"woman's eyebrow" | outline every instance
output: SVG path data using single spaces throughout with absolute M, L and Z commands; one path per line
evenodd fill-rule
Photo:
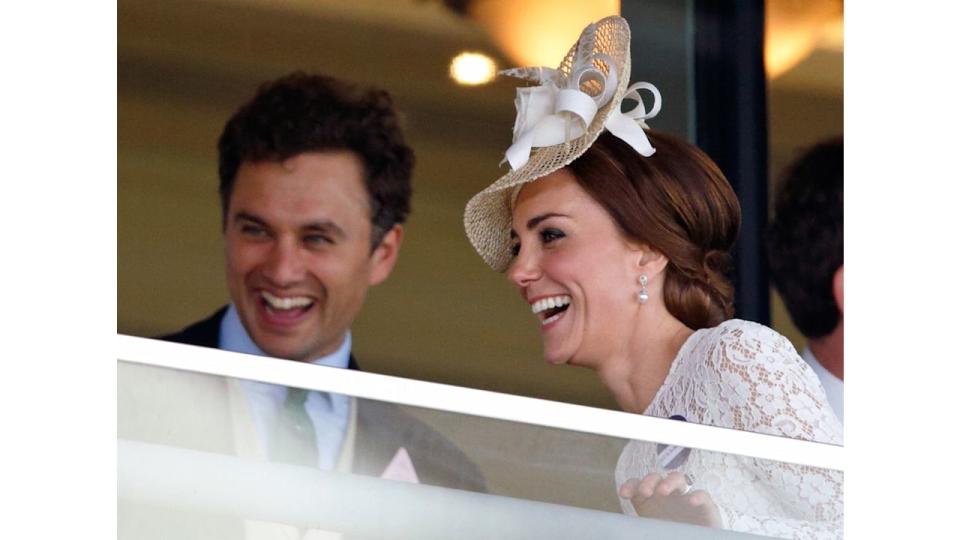
M 558 213 L 554 213 L 550 212 L 552 213 L 547 213 L 536 216 L 527 221 L 526 226 L 528 230 L 533 228 L 543 221 L 549 218 L 554 217 L 570 217 L 567 215 Z
M 547 219 L 553 217 L 565 217 L 569 218 L 569 216 L 565 214 L 551 212 L 539 215 L 532 218 L 527 222 L 526 227 L 529 230 L 535 228 L 538 224 Z M 514 229 L 511 228 L 510 233 L 510 240 L 517 238 L 517 234 Z

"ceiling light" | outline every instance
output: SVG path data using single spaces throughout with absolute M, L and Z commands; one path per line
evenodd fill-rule
M 450 67 L 450 76 L 458 83 L 464 85 L 478 85 L 490 82 L 496 76 L 496 65 L 492 58 L 482 53 L 464 52 L 455 57 L 451 62 Z
M 586 25 L 607 16 L 620 14 L 620 0 L 525 0 L 520 7 L 515 0 L 485 0 L 469 2 L 467 8 L 469 14 L 491 37 L 503 53 L 517 66 L 557 66 Z
M 843 52 L 843 2 L 839 0 L 822 0 L 798 2 L 793 0 L 767 0 L 765 16 L 766 20 L 764 55 L 768 78 L 773 79 L 790 70 L 807 57 L 820 45 Z

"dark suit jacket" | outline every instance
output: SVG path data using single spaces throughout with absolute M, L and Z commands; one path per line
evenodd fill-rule
M 127 440 L 233 455 L 236 451 L 236 443 L 245 436 L 234 430 L 227 380 L 222 377 L 137 365 L 121 364 L 118 368 L 118 437 Z M 484 479 L 478 468 L 457 447 L 426 424 L 392 404 L 358 398 L 351 472 L 380 477 L 401 446 L 407 450 L 420 481 L 425 484 L 474 491 L 486 491 Z M 167 508 L 118 498 L 118 538 L 200 540 L 221 538 L 240 539 L 247 538 L 243 523 L 231 517 L 206 514 L 180 508 Z M 162 339 L 185 344 L 218 348 L 220 324 L 225 313 L 226 307 L 208 318 Z M 351 356 L 349 369 L 359 369 Z M 253 538 L 265 537 L 254 533 Z
M 426 484 L 475 491 L 486 491 L 484 480 L 478 468 L 457 447 L 426 424 L 403 411 L 399 406 L 384 402 L 362 399 L 356 401 L 358 407 L 356 439 L 352 472 L 379 477 L 399 448 L 403 447 L 408 451 L 420 481 Z M 223 307 L 208 318 L 193 324 L 177 333 L 160 337 L 167 341 L 213 348 L 219 348 L 219 334 L 221 323 L 227 309 Z M 352 354 L 347 368 L 360 370 Z

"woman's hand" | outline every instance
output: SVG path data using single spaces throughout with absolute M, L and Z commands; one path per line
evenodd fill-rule
M 656 473 L 649 474 L 641 480 L 636 478 L 630 479 L 619 488 L 620 498 L 629 499 L 639 516 L 687 523 L 711 527 L 721 527 L 721 521 L 718 508 L 709 493 L 700 489 L 691 491 L 684 475 L 678 472 L 672 472 L 664 477 Z

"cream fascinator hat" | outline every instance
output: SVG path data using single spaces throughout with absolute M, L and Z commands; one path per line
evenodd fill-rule
M 647 127 L 644 121 L 657 115 L 661 107 L 659 91 L 650 83 L 640 82 L 628 87 L 630 72 L 630 29 L 622 17 L 610 16 L 587 26 L 558 68 L 532 67 L 504 70 L 501 74 L 534 81 L 540 85 L 518 88 L 516 100 L 517 116 L 513 132 L 513 144 L 507 149 L 505 159 L 512 169 L 469 201 L 465 210 L 464 223 L 467 236 L 481 257 L 496 271 L 504 272 L 512 259 L 509 253 L 512 205 L 523 184 L 534 181 L 568 165 L 588 149 L 604 129 L 626 142 L 644 157 L 655 152 L 643 130 Z M 654 97 L 653 107 L 648 113 L 638 93 L 647 89 Z M 637 102 L 636 107 L 626 113 L 621 110 L 621 103 L 628 98 Z

